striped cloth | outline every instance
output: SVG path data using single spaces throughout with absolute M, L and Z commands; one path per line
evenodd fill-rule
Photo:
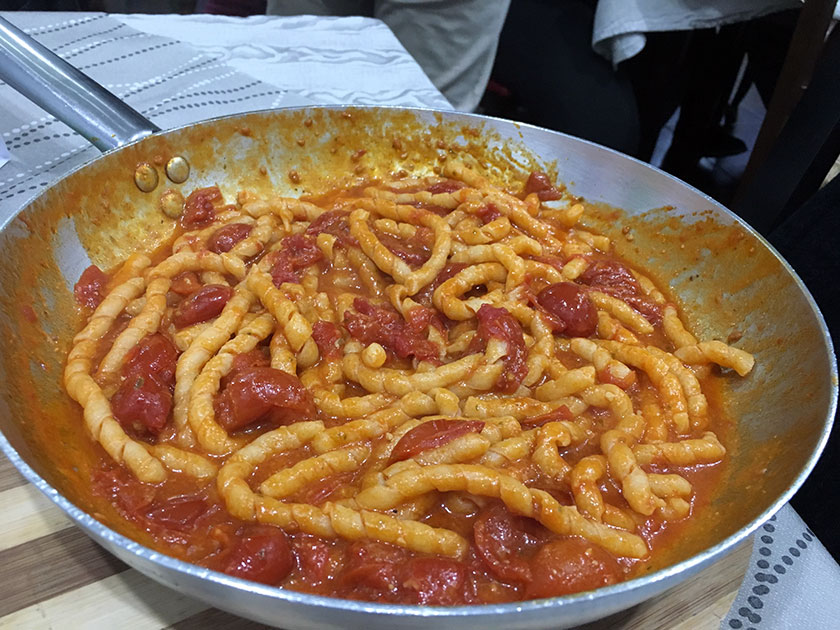
M 216 116 L 269 108 L 321 104 L 372 104 L 449 109 L 449 104 L 382 21 L 366 18 L 266 17 L 234 18 L 215 16 L 112 15 L 87 13 L 22 13 L 2 13 L 7 19 L 75 65 L 165 130 Z M 4 220 L 44 188 L 74 168 L 97 156 L 99 152 L 81 137 L 5 84 L 0 82 L 0 135 L 10 154 L 10 161 L 0 168 L 0 221 Z

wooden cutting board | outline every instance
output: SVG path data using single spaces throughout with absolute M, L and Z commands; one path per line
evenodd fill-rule
M 0 456 L 0 628 L 51 628 L 62 629 L 129 628 L 136 630 L 170 628 L 180 630 L 215 629 L 254 630 L 265 626 L 233 616 L 162 586 L 132 569 L 100 547 L 74 526 L 55 505 L 21 477 L 5 457 Z M 588 630 L 668 629 L 673 630 L 717 630 L 736 595 L 748 564 L 752 543 L 750 538 L 728 556 L 691 579 L 654 599 L 604 620 L 583 626 Z

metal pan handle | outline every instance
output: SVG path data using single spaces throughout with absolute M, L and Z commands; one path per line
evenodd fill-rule
M 62 59 L 0 16 L 0 78 L 12 87 L 83 136 L 101 151 L 107 151 L 130 143 L 160 130 L 157 126 L 86 75 Z

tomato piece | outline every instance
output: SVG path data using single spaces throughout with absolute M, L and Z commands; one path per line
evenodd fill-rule
M 496 383 L 496 388 L 503 393 L 513 393 L 519 386 L 527 374 L 527 367 L 526 363 L 527 351 L 521 326 L 505 307 L 494 307 L 484 303 L 476 314 L 478 321 L 478 327 L 475 335 L 469 346 L 468 352 L 483 352 L 489 339 L 494 337 L 503 341 L 507 344 L 507 353 L 503 360 L 505 368 Z
M 485 224 L 490 222 L 503 216 L 503 215 L 494 204 L 488 203 L 480 208 L 475 212 L 476 216 Z
M 310 483 L 301 491 L 297 493 L 296 499 L 298 502 L 313 505 L 319 505 L 326 501 L 334 494 L 343 487 L 352 482 L 356 474 L 356 471 L 347 471 L 336 473 L 319 480 Z
M 137 519 L 154 502 L 156 487 L 142 483 L 123 467 L 108 463 L 104 468 L 95 468 L 91 475 L 91 490 L 94 496 L 103 497 L 113 504 L 122 515 L 128 518 Z
M 234 357 L 230 373 L 234 374 L 238 371 L 243 369 L 255 367 L 270 367 L 270 359 L 261 348 L 255 348 L 248 352 L 239 354 Z
M 448 558 L 418 557 L 410 560 L 403 568 L 403 576 L 401 590 L 409 595 L 416 604 L 449 606 L 465 603 L 465 589 L 467 574 L 467 570 L 463 563 Z
M 358 242 L 350 232 L 348 220 L 349 212 L 340 210 L 334 210 L 325 212 L 318 216 L 310 225 L 305 232 L 306 236 L 315 237 L 322 233 L 330 234 L 337 237 L 339 244 L 346 246 L 359 246 Z
M 595 333 L 597 325 L 597 310 L 584 290 L 574 283 L 568 282 L 562 282 L 546 286 L 537 296 L 538 304 L 555 318 L 554 332 L 564 334 L 570 337 L 588 337 Z
M 312 335 L 322 357 L 329 358 L 336 358 L 342 356 L 342 351 L 340 343 L 342 337 L 339 328 L 333 323 L 324 320 L 320 320 L 312 325 Z
M 430 258 L 433 232 L 425 227 L 418 227 L 413 237 L 405 239 L 386 232 L 375 230 L 375 234 L 382 244 L 396 256 L 412 267 L 420 267 Z
M 457 438 L 472 432 L 480 432 L 486 423 L 479 420 L 456 420 L 437 419 L 425 422 L 408 431 L 397 443 L 392 451 L 390 461 L 394 462 L 408 459 L 421 452 L 442 446 Z
M 184 210 L 180 219 L 183 228 L 190 230 L 207 225 L 216 218 L 215 203 L 223 198 L 217 185 L 210 187 L 194 190 L 186 199 L 184 205 Z
M 213 233 L 208 240 L 207 245 L 209 250 L 216 253 L 220 253 L 229 252 L 236 244 L 249 236 L 252 230 L 252 226 L 244 223 L 231 223 L 220 228 Z
M 324 257 L 314 238 L 300 234 L 284 237 L 281 243 L 281 249 L 271 254 L 272 260 L 272 266 L 270 272 L 274 284 L 279 288 L 284 282 L 299 283 L 300 279 L 298 271 L 307 267 L 317 262 Z
M 331 546 L 321 538 L 306 534 L 297 534 L 292 539 L 292 545 L 297 562 L 301 578 L 308 584 L 312 586 L 318 586 L 329 580 L 331 573 Z
M 159 333 L 144 337 L 128 354 L 122 369 L 123 382 L 110 401 L 113 413 L 122 426 L 139 434 L 150 433 L 155 435 L 163 429 L 167 422 L 172 406 L 172 393 L 171 389 L 174 385 L 177 356 L 177 351 L 170 341 Z
M 601 260 L 590 264 L 580 277 L 580 281 L 595 289 L 623 300 L 640 313 L 654 325 L 660 322 L 662 317 L 662 308 L 642 292 L 640 285 L 629 269 L 618 261 L 607 261 Z
M 614 557 L 603 549 L 581 538 L 572 537 L 549 542 L 542 546 L 532 559 L 531 566 L 531 578 L 526 587 L 526 597 L 530 599 L 552 597 L 585 591 L 616 583 L 620 579 L 621 571 Z
M 531 568 L 525 556 L 535 544 L 526 532 L 524 518 L 515 516 L 502 504 L 493 504 L 480 513 L 474 524 L 474 534 L 475 548 L 479 557 L 490 572 L 499 579 L 506 582 L 528 582 L 531 578 Z
M 222 572 L 232 576 L 270 585 L 276 585 L 284 579 L 291 571 L 294 565 L 294 557 L 286 534 L 280 529 L 268 527 L 255 528 L 238 540 L 227 560 Z
M 569 408 L 565 405 L 560 405 L 555 409 L 539 416 L 524 418 L 520 421 L 522 425 L 526 425 L 529 427 L 537 427 L 550 422 L 563 421 L 568 421 L 573 419 L 574 417 Z
M 437 344 L 429 340 L 422 334 L 422 329 L 413 328 L 421 321 L 414 318 L 423 316 L 419 313 L 412 318 L 412 326 L 407 323 L 398 312 L 389 307 L 377 306 L 362 298 L 355 298 L 353 305 L 354 311 L 346 311 L 344 318 L 344 326 L 352 337 L 367 345 L 376 342 L 400 358 L 415 357 L 419 360 L 438 362 L 440 350 Z
M 229 286 L 217 284 L 211 284 L 203 287 L 190 295 L 181 302 L 176 309 L 172 321 L 176 328 L 181 328 L 211 319 L 219 315 L 233 294 L 233 289 Z
M 163 385 L 170 387 L 174 386 L 175 374 L 178 352 L 172 342 L 159 332 L 143 338 L 128 354 L 121 374 L 128 380 L 139 377 L 148 377 L 157 381 Z
M 210 508 L 204 498 L 192 496 L 177 496 L 151 506 L 146 512 L 146 517 L 151 521 L 166 528 L 182 532 L 190 531 L 197 520 Z
M 427 187 L 426 191 L 432 194 L 451 193 L 461 189 L 466 186 L 464 183 L 457 180 L 445 179 L 445 180 L 435 183 Z
M 407 561 L 408 553 L 403 549 L 382 543 L 367 541 L 355 541 L 347 549 L 345 567 L 340 577 L 340 582 L 343 586 L 355 589 L 359 587 L 369 588 L 382 593 L 393 593 L 397 591 L 400 581 L 401 566 Z
M 236 371 L 220 395 L 216 396 L 215 407 L 217 420 L 222 427 L 229 431 L 241 429 L 258 420 L 265 418 L 277 424 L 285 424 L 313 417 L 315 413 L 315 408 L 309 393 L 297 377 L 288 373 L 268 367 L 252 367 Z
M 108 281 L 108 277 L 97 265 L 91 265 L 83 272 L 74 287 L 74 296 L 78 304 L 87 308 L 94 309 L 101 303 L 105 296 L 104 289 Z
M 172 407 L 172 394 L 169 389 L 155 379 L 148 376 L 139 375 L 125 380 L 121 386 L 112 397 L 110 402 L 114 416 L 124 428 L 132 430 L 140 434 L 147 432 L 156 435 L 165 427 Z
M 202 286 L 198 276 L 194 271 L 185 271 L 175 276 L 172 280 L 170 291 L 182 296 L 187 296 L 199 290 Z
M 532 172 L 529 176 L 522 193 L 523 198 L 529 194 L 536 192 L 541 202 L 542 201 L 562 199 L 562 191 L 553 185 L 547 175 L 541 172 Z

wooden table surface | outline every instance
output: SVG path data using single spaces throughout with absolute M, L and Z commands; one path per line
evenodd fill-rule
M 265 626 L 233 616 L 162 586 L 132 569 L 100 547 L 74 526 L 55 505 L 21 477 L 5 457 L 0 457 L 0 628 L 54 628 L 59 629 L 130 628 L 134 630 L 169 628 L 181 630 L 224 628 L 238 630 L 253 630 Z M 752 546 L 751 538 L 728 556 L 690 580 L 654 599 L 604 620 L 583 626 L 588 630 L 670 629 L 675 630 L 717 630 L 735 597 L 746 570 Z

